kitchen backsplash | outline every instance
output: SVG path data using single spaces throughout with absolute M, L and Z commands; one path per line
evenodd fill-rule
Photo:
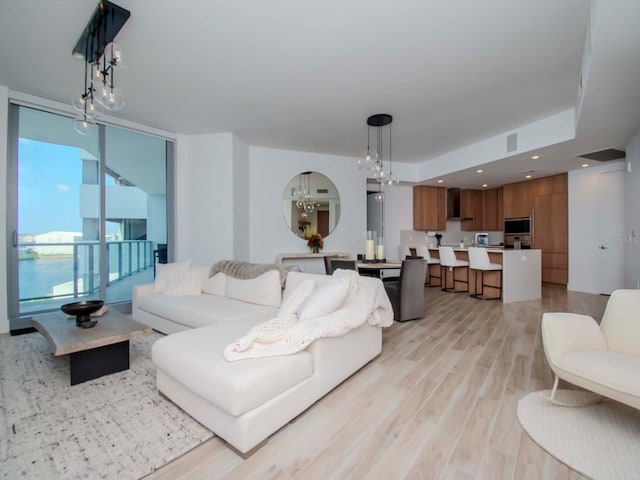
M 440 233 L 442 236 L 441 243 L 444 245 L 459 245 L 460 241 L 464 241 L 466 246 L 471 246 L 474 240 L 474 235 L 478 232 L 468 231 L 463 231 L 460 229 L 461 223 L 459 220 L 446 220 L 446 231 L 436 231 L 430 232 L 410 230 L 400 230 L 400 244 L 401 248 L 406 245 L 425 245 L 436 244 L 436 238 L 433 236 L 428 236 L 427 233 L 432 234 Z M 500 245 L 504 240 L 504 235 L 502 231 L 489 231 L 489 245 Z

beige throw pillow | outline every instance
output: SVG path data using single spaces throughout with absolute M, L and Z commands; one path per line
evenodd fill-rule
M 154 284 L 154 291 L 161 293 L 165 291 L 168 288 L 167 277 L 172 275 L 178 272 L 188 270 L 191 266 L 191 259 L 181 262 L 176 262 L 165 264 L 156 264 L 156 276 Z
M 201 295 L 201 276 L 198 271 L 191 269 L 187 269 L 171 273 L 164 278 L 167 286 L 162 295 L 173 296 L 196 295 Z

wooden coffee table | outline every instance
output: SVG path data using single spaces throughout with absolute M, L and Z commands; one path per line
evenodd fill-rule
M 42 334 L 47 340 L 54 356 L 70 355 L 70 384 L 74 385 L 109 374 L 129 369 L 129 339 L 144 336 L 152 333 L 152 329 L 125 316 L 115 311 L 110 310 L 105 315 L 92 318 L 99 320 L 95 327 L 86 329 L 77 327 L 75 318 L 69 318 L 64 313 L 60 311 L 36 315 L 31 319 L 32 326 Z

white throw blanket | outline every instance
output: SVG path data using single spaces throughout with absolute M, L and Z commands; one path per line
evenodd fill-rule
M 393 324 L 393 314 L 392 307 L 381 280 L 370 277 L 361 277 L 355 271 L 339 270 L 334 273 L 334 277 L 345 278 L 350 282 L 349 293 L 343 305 L 331 314 L 304 321 L 298 321 L 297 315 L 272 319 L 255 326 L 247 334 L 225 348 L 224 356 L 229 361 L 291 354 L 303 350 L 316 339 L 327 337 L 335 337 L 343 335 L 367 321 L 371 326 L 387 327 Z

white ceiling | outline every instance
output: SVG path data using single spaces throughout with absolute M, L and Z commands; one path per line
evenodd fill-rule
M 233 132 L 251 145 L 358 157 L 366 146 L 366 117 L 383 112 L 393 114 L 393 161 L 420 164 L 445 153 L 574 107 L 591 4 L 588 0 L 459 0 L 452 2 L 429 0 L 328 0 L 313 3 L 296 0 L 279 0 L 270 2 L 185 0 L 171 3 L 163 0 L 116 0 L 132 14 L 117 38 L 126 47 L 129 67 L 116 75 L 116 84 L 124 91 L 128 101 L 118 117 L 178 133 Z M 551 174 L 573 168 L 576 154 L 611 147 L 623 148 L 640 125 L 640 3 L 636 0 L 598 1 L 590 68 L 577 140 L 545 151 Z M 0 0 L 0 84 L 14 90 L 64 102 L 82 91 L 83 64 L 70 53 L 98 2 L 86 0 Z M 527 167 L 528 155 L 524 154 L 509 163 L 519 172 Z M 456 173 L 459 186 L 476 179 L 468 172 Z M 497 168 L 491 183 L 512 181 Z

